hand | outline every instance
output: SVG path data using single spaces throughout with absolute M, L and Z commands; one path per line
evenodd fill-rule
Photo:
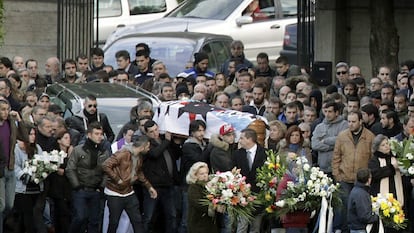
M 64 174 L 64 169 L 60 168 L 58 168 L 57 173 L 59 175 L 63 176 Z
M 11 110 L 9 114 L 11 118 L 15 119 L 16 121 L 20 122 L 21 120 L 19 113 L 16 111 Z
M 167 131 L 165 133 L 165 138 L 167 141 L 171 141 L 171 133 Z
M 152 187 L 148 189 L 148 191 L 150 195 L 150 196 L 152 199 L 156 199 L 157 197 L 157 191 Z
M 227 208 L 223 205 L 217 205 L 216 207 L 216 211 L 220 213 L 224 213 L 226 209 Z
M 29 174 L 25 173 L 20 177 L 20 179 L 23 183 L 23 184 L 27 185 L 29 182 L 31 178 L 31 176 Z
M 391 163 L 394 167 L 395 169 L 399 169 L 398 162 L 396 158 L 395 157 L 391 157 Z

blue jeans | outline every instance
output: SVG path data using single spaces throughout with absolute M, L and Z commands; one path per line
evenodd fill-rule
M 182 191 L 182 213 L 180 225 L 178 231 L 180 233 L 187 233 L 187 228 L 188 210 L 188 193 L 185 189 L 185 191 Z
M 158 195 L 156 199 L 152 199 L 148 191 L 144 189 L 144 197 L 143 208 L 144 212 L 143 217 L 145 232 L 149 232 L 151 220 L 154 212 L 155 207 L 156 207 L 158 202 L 160 202 L 162 210 L 164 214 L 165 224 L 164 223 L 165 228 L 165 232 L 170 233 L 175 233 L 177 229 L 176 218 L 176 211 L 174 203 L 174 187 L 173 186 L 169 187 L 161 188 L 156 188 L 157 193 Z
M 89 233 L 98 233 L 100 225 L 102 209 L 101 202 L 101 193 L 97 191 L 92 191 L 81 190 L 77 191 L 72 192 L 73 213 L 72 220 L 69 231 L 71 233 L 76 233 L 83 232 L 87 229 Z
M 143 229 L 141 215 L 139 209 L 139 203 L 137 198 L 135 194 L 130 195 L 125 197 L 111 196 L 107 195 L 107 203 L 109 210 L 109 222 L 108 229 L 107 233 L 116 233 L 119 223 L 120 218 L 123 210 L 127 213 L 135 233 L 136 232 L 143 232 Z
M 11 210 L 13 207 L 15 197 L 15 193 L 16 179 L 14 171 L 10 170 L 6 167 L 5 169 L 4 167 L 4 177 L 0 178 L 0 233 L 4 232 L 3 231 L 3 221 L 6 216 Z

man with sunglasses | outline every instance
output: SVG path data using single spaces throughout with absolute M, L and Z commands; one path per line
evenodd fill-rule
M 103 113 L 98 113 L 98 106 L 96 97 L 93 95 L 88 95 L 84 101 L 83 110 L 78 114 L 66 119 L 66 123 L 69 127 L 77 130 L 83 135 L 85 135 L 87 129 L 90 124 L 94 122 L 98 122 L 102 125 L 105 137 L 108 142 L 112 142 L 115 136 L 109 122 L 107 115 Z
M 336 77 L 337 81 L 336 85 L 340 91 L 340 93 L 343 93 L 344 85 L 350 80 L 349 75 L 349 66 L 347 63 L 343 62 L 340 62 L 336 64 Z

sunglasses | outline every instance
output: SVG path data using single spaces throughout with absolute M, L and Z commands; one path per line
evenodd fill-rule
M 335 73 L 338 75 L 343 74 L 341 75 L 347 74 L 347 71 L 340 71 Z
M 88 108 L 93 108 L 91 107 L 97 108 L 97 105 L 88 105 Z

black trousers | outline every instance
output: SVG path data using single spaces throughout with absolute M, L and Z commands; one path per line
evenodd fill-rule
M 119 220 L 123 210 L 125 210 L 129 218 L 135 233 L 139 233 L 144 232 L 143 224 L 141 215 L 139 209 L 139 203 L 137 198 L 135 194 L 124 197 L 112 196 L 107 195 L 107 205 L 109 209 L 109 218 L 108 233 L 116 233 L 117 227 L 118 229 Z

